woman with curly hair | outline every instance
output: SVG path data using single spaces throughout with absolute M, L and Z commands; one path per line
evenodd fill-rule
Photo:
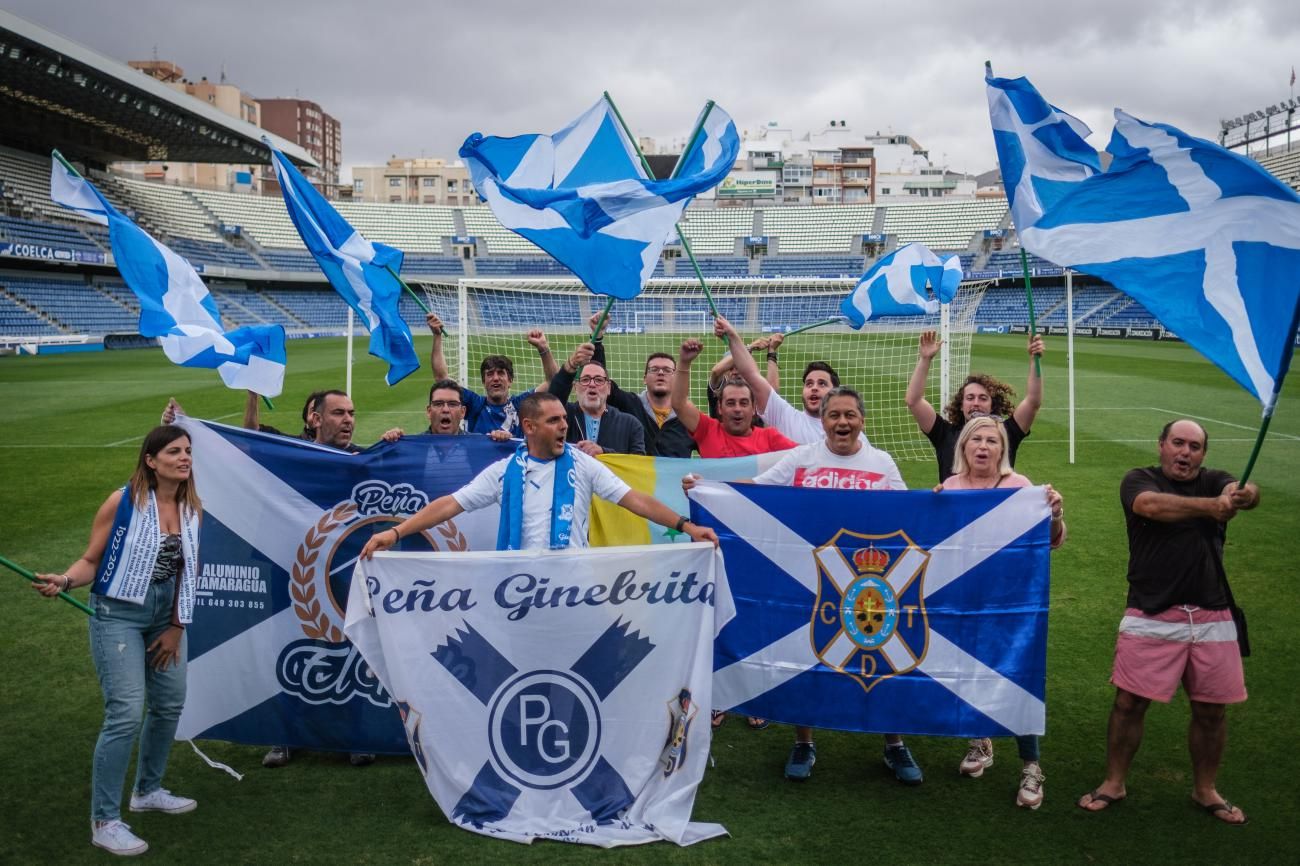
M 925 398 L 925 385 L 931 364 L 942 343 L 934 331 L 925 331 L 920 336 L 917 362 L 908 384 L 905 399 L 910 412 L 935 449 L 941 483 L 952 475 L 957 439 L 966 421 L 973 417 L 991 415 L 1003 420 L 1008 441 L 1007 458 L 1013 466 L 1020 441 L 1027 437 L 1042 401 L 1042 380 L 1033 360 L 1044 352 L 1043 338 L 1035 334 L 1030 336 L 1028 347 L 1030 366 L 1025 397 L 1013 407 L 1015 395 L 1011 387 L 993 377 L 983 374 L 970 374 L 947 404 L 941 416 Z

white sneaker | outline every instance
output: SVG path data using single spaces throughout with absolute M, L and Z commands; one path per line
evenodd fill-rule
M 990 738 L 970 739 L 968 751 L 959 766 L 959 773 L 974 778 L 980 777 L 986 769 L 992 767 L 994 763 L 993 747 Z
M 101 823 L 92 820 L 92 844 L 116 855 L 131 856 L 142 854 L 148 850 L 148 844 L 132 833 L 128 826 L 119 819 Z
M 130 811 L 134 812 L 157 811 L 172 814 L 179 814 L 189 812 L 195 809 L 197 805 L 196 800 L 189 798 L 175 795 L 165 789 L 160 788 L 150 793 L 142 795 L 133 792 L 130 801 Z
M 1022 771 L 1021 780 L 1016 802 L 1017 806 L 1037 810 L 1042 803 L 1044 795 L 1043 787 L 1044 777 L 1037 761 L 1025 765 Z

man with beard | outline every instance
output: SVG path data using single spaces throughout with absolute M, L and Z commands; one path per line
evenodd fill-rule
M 577 380 L 579 395 L 577 403 L 566 403 L 568 430 L 567 439 L 591 456 L 607 453 L 646 454 L 644 427 L 636 418 L 609 405 L 612 383 L 604 364 L 591 358 L 595 347 L 590 343 L 585 343 L 578 347 L 552 379 L 549 391 L 562 400 L 570 392 L 574 379 L 573 371 L 582 371 Z
M 672 406 L 682 423 L 692 436 L 702 457 L 709 458 L 747 456 L 794 448 L 797 444 L 774 427 L 754 427 L 755 403 L 751 384 L 737 377 L 723 382 L 719 400 L 720 421 L 701 413 L 689 397 L 691 364 L 704 348 L 699 340 L 689 339 L 682 342 L 671 394 Z M 748 355 L 743 344 L 738 349 L 743 354 Z

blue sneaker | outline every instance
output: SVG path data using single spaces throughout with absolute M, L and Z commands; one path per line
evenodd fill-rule
M 793 747 L 784 769 L 785 778 L 790 780 L 801 781 L 809 778 L 816 759 L 815 745 L 811 743 L 797 742 Z
M 894 774 L 898 781 L 907 785 L 920 785 L 923 781 L 923 773 L 905 744 L 897 744 L 895 745 L 887 745 L 884 752 L 884 763 Z

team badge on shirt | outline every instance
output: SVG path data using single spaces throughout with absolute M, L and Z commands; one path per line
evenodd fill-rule
M 925 655 L 928 639 L 928 625 L 923 595 L 924 574 L 931 555 L 913 543 L 902 530 L 888 535 L 865 535 L 843 529 L 813 553 L 819 573 L 818 595 L 810 623 L 810 635 L 815 653 L 825 665 L 855 679 L 867 692 L 884 679 L 913 670 Z

